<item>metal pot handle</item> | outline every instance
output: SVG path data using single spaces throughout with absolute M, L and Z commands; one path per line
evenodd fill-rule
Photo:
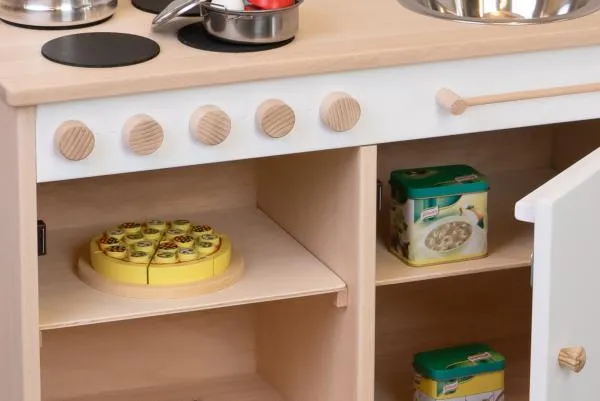
M 162 11 L 153 19 L 152 24 L 153 26 L 157 26 L 162 25 L 185 13 L 185 12 L 207 0 L 174 0 Z

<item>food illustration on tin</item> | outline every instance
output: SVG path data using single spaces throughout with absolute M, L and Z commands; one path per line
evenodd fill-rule
M 453 221 L 441 225 L 429 232 L 425 239 L 425 246 L 430 249 L 437 252 L 443 252 L 455 250 L 464 244 L 471 236 L 473 231 L 472 227 L 469 223 L 462 221 Z
M 231 261 L 231 244 L 227 236 L 216 232 L 211 226 L 204 224 L 196 224 L 184 219 L 177 219 L 172 221 L 150 220 L 143 222 L 126 222 L 110 228 L 90 240 L 90 259 L 92 268 L 99 274 L 115 283 L 154 286 L 164 286 L 183 285 L 213 279 L 226 271 Z

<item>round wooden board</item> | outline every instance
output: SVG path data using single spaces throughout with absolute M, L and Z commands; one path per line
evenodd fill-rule
M 175 286 L 145 286 L 119 283 L 108 279 L 96 272 L 91 265 L 89 260 L 89 256 L 80 256 L 78 263 L 78 274 L 80 279 L 91 287 L 103 292 L 123 297 L 145 299 L 171 299 L 191 297 L 219 291 L 234 284 L 243 276 L 244 268 L 243 257 L 234 251 L 229 265 L 226 271 L 220 275 L 212 279 L 190 284 Z

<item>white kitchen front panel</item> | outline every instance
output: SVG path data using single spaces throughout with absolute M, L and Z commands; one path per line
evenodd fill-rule
M 481 96 L 517 91 L 540 89 L 600 82 L 600 47 L 589 47 L 577 49 L 445 62 L 234 84 L 40 105 L 37 110 L 37 156 L 38 182 L 42 182 L 269 156 L 366 145 L 405 140 L 594 118 L 600 117 L 600 92 L 501 103 L 470 108 L 460 116 L 452 115 L 437 105 L 435 98 L 438 89 L 447 88 L 464 97 Z M 163 127 L 165 136 L 161 147 L 153 154 L 146 156 L 135 155 L 124 144 L 122 129 L 128 118 L 141 113 L 149 115 Z M 211 146 L 196 141 L 189 132 L 189 120 L 196 109 L 208 105 L 216 105 L 231 118 L 231 133 L 223 143 Z M 321 103 L 331 92 L 344 92 L 358 101 L 361 108 L 361 117 L 357 124 L 347 132 L 334 132 L 322 123 L 319 114 Z M 66 160 L 56 148 L 55 131 L 66 120 L 76 120 L 86 125 L 95 135 L 95 148 L 85 160 L 75 161 Z M 254 115 L 260 104 L 269 99 L 279 99 L 295 110 L 295 128 L 284 138 L 271 138 L 258 130 Z

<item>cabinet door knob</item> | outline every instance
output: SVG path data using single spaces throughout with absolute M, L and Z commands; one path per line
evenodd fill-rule
M 584 347 L 570 347 L 568 348 L 564 348 L 560 350 L 558 360 L 560 366 L 564 368 L 569 369 L 577 373 L 581 371 L 584 367 L 586 363 L 586 353 Z
M 282 101 L 275 99 L 271 99 L 262 103 L 257 110 L 256 115 L 256 119 L 259 129 L 264 133 L 274 138 L 280 138 L 290 133 L 294 127 L 295 123 L 295 114 L 292 108 Z
M 226 113 L 216 106 L 208 105 L 200 108 L 194 112 L 190 120 L 189 128 L 192 135 L 199 141 L 208 145 L 217 145 L 224 141 L 230 133 L 231 129 L 231 122 L 230 117 Z
M 74 120 L 70 120 L 63 123 L 59 126 L 55 132 L 55 137 L 57 146 L 61 154 L 68 160 L 77 161 L 87 158 L 94 148 L 95 144 L 95 138 L 93 132 L 82 122 Z
M 160 124 L 150 116 L 143 114 L 139 114 L 133 116 L 127 120 L 123 127 L 123 136 L 126 144 L 133 152 L 139 155 L 150 155 L 161 147 L 164 137 L 164 133 Z
M 333 131 L 340 132 L 344 132 L 353 128 L 358 122 L 361 116 L 361 107 L 357 100 L 345 93 L 341 92 L 336 92 L 328 95 L 321 104 L 320 110 L 320 114 L 322 122 Z

